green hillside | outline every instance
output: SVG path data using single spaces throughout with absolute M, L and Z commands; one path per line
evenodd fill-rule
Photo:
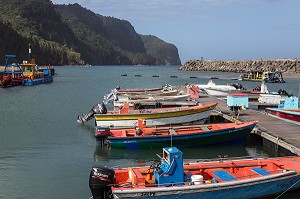
M 53 65 L 76 65 L 81 64 L 104 65 L 168 65 L 176 63 L 180 63 L 177 49 L 173 44 L 174 48 L 161 48 L 161 46 L 165 46 L 165 42 L 161 40 L 155 40 L 155 44 L 148 40 L 146 44 L 142 36 L 135 32 L 134 27 L 127 21 L 111 17 L 102 16 L 82 7 L 78 4 L 60 5 L 54 5 L 50 0 L 0 0 L 0 56 L 4 58 L 4 54 L 16 54 L 19 61 L 28 59 L 28 44 L 31 43 L 32 47 L 32 56 L 39 65 L 46 65 L 50 60 Z M 0 64 L 4 64 L 2 58 Z M 149 46 L 151 46 L 151 50 L 149 52 Z

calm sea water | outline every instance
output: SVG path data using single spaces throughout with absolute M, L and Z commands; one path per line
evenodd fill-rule
M 160 153 L 162 149 L 148 150 L 103 150 L 96 142 L 93 135 L 94 121 L 89 121 L 85 126 L 77 124 L 76 119 L 78 114 L 87 112 L 97 103 L 103 101 L 103 96 L 119 85 L 123 88 L 159 87 L 165 84 L 180 85 L 187 83 L 194 83 L 205 84 L 213 76 L 217 76 L 221 79 L 215 80 L 216 83 L 238 83 L 229 79 L 240 75 L 235 73 L 198 72 L 180 71 L 175 67 L 152 67 L 118 66 L 112 67 L 103 66 L 99 67 L 55 67 L 57 74 L 53 83 L 30 87 L 16 87 L 4 89 L 0 89 L 0 111 L 1 115 L 0 126 L 0 198 L 29 199 L 69 199 L 73 198 L 84 199 L 91 197 L 88 185 L 89 172 L 93 165 L 113 165 L 136 164 L 155 159 L 156 153 Z M 204 147 L 196 149 L 183 149 L 184 158 L 214 158 L 219 155 L 238 156 L 278 156 L 272 151 L 250 140 L 244 145 Z M 300 79 L 286 79 L 287 84 L 267 84 L 270 91 L 277 91 L 282 88 L 298 96 Z M 250 89 L 256 87 L 259 83 L 251 82 L 241 82 L 244 86 Z M 279 198 L 298 198 L 300 192 L 295 192 L 290 194 L 286 194 Z M 171 76 L 178 76 L 172 79 Z M 189 78 L 193 76 L 199 78 Z

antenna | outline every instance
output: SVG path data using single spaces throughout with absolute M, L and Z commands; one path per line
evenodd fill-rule
M 30 64 L 31 62 L 31 44 L 29 42 L 29 60 L 28 60 Z

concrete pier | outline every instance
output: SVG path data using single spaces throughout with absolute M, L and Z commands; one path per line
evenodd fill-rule
M 202 96 L 196 100 L 204 104 L 208 103 L 218 102 L 216 109 L 219 115 L 233 122 L 238 120 L 242 122 L 245 121 L 252 121 L 256 120 L 259 121 L 257 127 L 251 132 L 251 136 L 260 141 L 266 146 L 274 150 L 283 155 L 300 155 L 300 125 L 299 125 L 269 116 L 263 112 L 250 109 L 243 110 L 237 118 L 230 115 L 230 110 L 227 106 L 226 100 L 208 96 Z

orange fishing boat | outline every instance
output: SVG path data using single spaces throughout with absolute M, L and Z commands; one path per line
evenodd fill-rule
M 183 161 L 183 155 L 181 151 L 174 147 L 163 148 L 163 154 L 149 166 L 115 167 L 116 168 L 100 167 L 93 167 L 90 174 L 89 185 L 94 199 L 122 199 L 142 198 L 145 199 L 175 199 L 206 198 L 213 199 L 228 198 L 232 199 L 264 197 L 274 195 L 281 195 L 288 191 L 300 188 L 300 156 L 289 157 L 267 158 L 227 159 L 222 158 L 215 160 L 205 160 Z

